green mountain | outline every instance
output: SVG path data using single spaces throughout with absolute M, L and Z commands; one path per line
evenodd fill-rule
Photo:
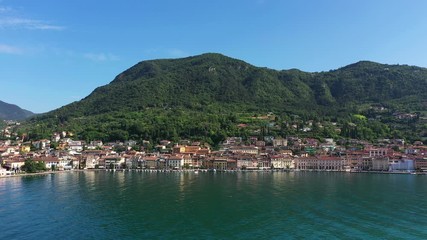
M 329 119 L 340 120 L 355 114 L 364 114 L 370 117 L 378 117 L 372 111 L 373 107 L 380 106 L 388 109 L 388 113 L 419 111 L 418 116 L 426 109 L 427 69 L 403 65 L 387 65 L 363 61 L 333 71 L 312 73 L 304 72 L 295 69 L 280 71 L 253 66 L 245 62 L 218 54 L 205 54 L 181 59 L 167 59 L 144 61 L 137 64 L 120 74 L 109 84 L 96 89 L 86 98 L 32 119 L 28 125 L 33 132 L 41 135 L 53 130 L 69 130 L 86 139 L 150 139 L 189 137 L 205 138 L 213 142 L 231 134 L 252 134 L 236 127 L 238 123 L 250 121 L 247 116 L 272 112 L 278 117 L 278 126 L 285 121 L 290 122 L 296 115 L 306 119 Z M 32 123 L 37 123 L 38 130 L 31 129 Z M 287 134 L 283 128 L 280 134 Z
M 0 101 L 0 119 L 9 120 L 22 120 L 31 116 L 35 114 L 27 110 L 22 109 L 19 107 L 18 106 Z
M 299 105 L 299 98 L 303 101 L 315 104 L 312 92 L 307 85 L 300 81 L 300 75 L 305 77 L 310 76 L 304 73 L 296 74 L 290 74 L 252 66 L 242 61 L 233 59 L 217 54 L 205 54 L 199 56 L 180 59 L 144 61 L 137 64 L 116 77 L 110 84 L 98 88 L 83 100 L 59 110 L 76 116 L 97 114 L 115 111 L 139 111 L 149 108 L 169 108 L 184 107 L 188 109 L 202 110 L 208 107 L 216 106 L 229 109 L 275 109 L 282 109 L 284 105 Z M 301 94 L 292 90 L 302 91 Z

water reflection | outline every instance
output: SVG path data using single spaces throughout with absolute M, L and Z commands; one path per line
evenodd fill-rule
M 296 238 L 309 238 L 314 233 L 320 238 L 350 238 L 356 236 L 360 238 L 421 238 L 426 235 L 427 231 L 424 227 L 427 220 L 427 209 L 421 204 L 423 197 L 427 195 L 426 178 L 422 176 L 331 173 L 277 172 L 210 173 L 176 172 L 167 173 L 86 171 L 20 178 L 0 179 L 0 214 L 4 231 L 0 233 L 0 239 L 9 239 L 18 236 L 29 239 L 44 238 L 55 238 L 58 230 L 70 239 L 89 238 L 95 239 L 110 238 L 148 239 L 155 238 L 218 238 L 222 239 L 245 238 L 286 238 L 290 235 Z

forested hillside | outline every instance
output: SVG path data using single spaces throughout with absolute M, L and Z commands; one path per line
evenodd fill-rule
M 215 144 L 226 136 L 235 135 L 268 135 L 311 134 L 321 137 L 350 137 L 371 139 L 393 137 L 409 137 L 416 139 L 424 137 L 424 125 L 422 120 L 426 106 L 427 69 L 402 65 L 387 65 L 370 62 L 359 62 L 333 71 L 312 73 L 304 72 L 295 69 L 279 71 L 253 66 L 247 63 L 218 54 L 204 54 L 188 58 L 155 60 L 141 62 L 120 74 L 109 84 L 96 89 L 84 99 L 48 113 L 32 118 L 21 131 L 27 131 L 32 137 L 42 137 L 54 131 L 70 131 L 85 139 L 121 140 L 128 139 L 197 138 Z M 309 131 L 301 131 L 309 122 L 311 127 Z

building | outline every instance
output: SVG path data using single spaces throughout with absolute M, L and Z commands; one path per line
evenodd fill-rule
M 391 149 L 385 148 L 370 148 L 366 150 L 368 152 L 368 156 L 370 157 L 383 156 L 387 156 L 388 154 L 392 154 L 393 151 Z
M 142 165 L 144 168 L 153 169 L 157 168 L 157 164 L 158 158 L 157 156 L 146 156 L 142 158 Z
M 390 167 L 390 171 L 414 171 L 415 169 L 415 161 L 411 159 L 406 159 L 402 158 L 404 159 L 390 159 L 389 162 Z
M 183 156 L 184 159 L 183 166 L 189 167 L 193 167 L 193 159 L 191 155 L 189 154 L 187 154 Z
M 274 148 L 275 147 L 283 147 L 287 146 L 288 142 L 287 139 L 279 138 L 275 139 L 272 140 Z
M 4 167 L 8 170 L 20 170 L 23 165 L 25 164 L 25 160 L 23 159 L 7 159 L 3 160 L 3 162 Z
M 228 169 L 227 168 L 228 159 L 225 157 L 214 157 L 209 159 L 206 162 L 208 170 L 209 169 L 224 170 Z
M 237 169 L 257 169 L 258 167 L 258 163 L 257 159 L 250 155 L 241 155 L 236 157 L 235 156 L 236 161 Z
M 34 159 L 34 161 L 41 162 L 39 161 L 44 162 L 47 169 L 58 169 L 63 170 L 65 167 L 70 165 L 70 160 L 69 160 L 66 158 L 62 158 L 47 156 L 49 157 L 43 157 Z
M 371 158 L 372 164 L 372 168 L 369 170 L 378 171 L 388 171 L 389 169 L 389 158 L 385 156 L 379 156 Z
M 84 151 L 83 150 L 83 146 L 84 146 L 82 141 L 70 141 L 68 144 L 68 149 L 71 150 L 78 152 Z
M 256 155 L 260 152 L 259 151 L 258 147 L 252 146 L 234 146 L 230 148 L 230 151 L 234 154 L 251 154 Z
M 25 153 L 29 153 L 31 151 L 31 147 L 28 145 L 22 145 L 20 148 L 20 152 Z
M 118 156 L 108 156 L 104 158 L 103 159 L 103 160 L 105 168 L 110 169 L 115 169 L 120 168 L 121 163 L 125 163 L 124 158 L 122 158 Z
M 201 149 L 199 145 L 198 147 L 197 145 L 195 146 L 186 146 L 185 149 L 185 153 L 188 154 L 192 154 L 192 155 L 194 154 Z
M 415 159 L 415 169 L 419 171 L 425 171 L 423 172 L 427 171 L 427 158 L 419 158 Z
M 339 157 L 320 156 L 316 156 L 314 157 L 310 157 L 296 158 L 295 161 L 295 169 L 300 170 L 308 170 L 339 171 L 344 171 L 345 161 Z
M 275 156 L 271 156 L 270 159 L 272 167 L 272 168 L 277 169 L 284 169 L 285 167 L 284 160 L 285 156 L 281 155 L 273 155 Z
M 177 154 L 184 153 L 186 148 L 184 147 L 186 146 L 179 145 L 175 145 L 172 149 L 172 153 L 175 154 Z
M 227 159 L 227 169 L 230 170 L 237 170 L 237 160 L 235 159 Z
M 364 154 L 363 151 L 347 151 L 345 158 L 346 163 L 344 164 L 347 165 L 349 168 L 349 170 L 356 171 L 361 171 L 363 168 L 363 158 Z
M 181 169 L 183 167 L 184 163 L 184 157 L 180 155 L 176 155 L 174 156 L 170 156 L 167 160 L 167 164 L 168 168 L 173 169 Z

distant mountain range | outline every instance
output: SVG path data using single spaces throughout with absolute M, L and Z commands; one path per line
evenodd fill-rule
M 0 101 L 0 119 L 7 120 L 21 120 L 25 119 L 34 115 L 35 114 L 27 110 L 21 108 L 13 104 L 5 103 L 7 102 Z
M 95 89 L 90 95 L 83 99 L 32 119 L 31 122 L 43 123 L 50 128 L 63 129 L 70 129 L 82 134 L 93 133 L 89 138 L 106 138 L 120 135 L 125 138 L 130 136 L 142 138 L 164 131 L 168 133 L 165 137 L 175 135 L 179 136 L 190 135 L 192 131 L 181 125 L 185 123 L 197 124 L 207 121 L 206 126 L 194 131 L 209 133 L 216 132 L 217 128 L 211 128 L 212 121 L 225 121 L 220 129 L 231 123 L 226 121 L 239 122 L 234 118 L 227 120 L 215 119 L 220 116 L 227 116 L 239 113 L 260 113 L 273 112 L 279 115 L 297 115 L 301 116 L 343 118 L 351 114 L 358 113 L 368 106 L 381 106 L 405 112 L 426 110 L 427 84 L 427 69 L 419 67 L 403 65 L 388 65 L 364 61 L 326 72 L 309 73 L 295 69 L 279 71 L 261 67 L 256 67 L 245 62 L 219 54 L 210 53 L 179 59 L 165 59 L 145 61 L 139 63 L 120 74 L 109 84 Z M 164 125 L 171 119 L 184 123 Z M 205 118 L 210 115 L 211 120 Z

